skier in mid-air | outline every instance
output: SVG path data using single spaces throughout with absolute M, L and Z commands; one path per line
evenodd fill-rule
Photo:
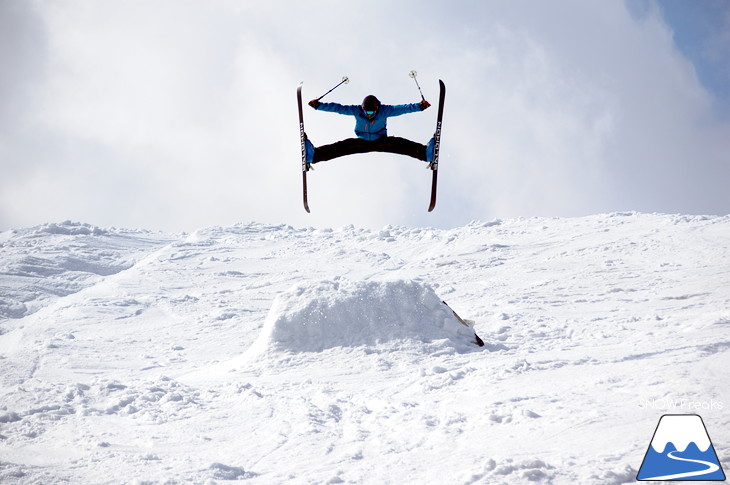
M 307 139 L 306 144 L 306 155 L 307 163 L 316 163 L 347 155 L 377 151 L 394 153 L 409 156 L 427 162 L 433 161 L 433 154 L 434 138 L 426 146 L 401 137 L 387 136 L 387 118 L 425 110 L 431 105 L 424 99 L 419 103 L 396 105 L 384 105 L 373 95 L 368 95 L 361 105 L 344 105 L 337 103 L 323 103 L 316 99 L 310 101 L 309 104 L 313 109 L 354 116 L 356 120 L 355 131 L 357 138 L 350 138 L 332 144 L 316 147 Z

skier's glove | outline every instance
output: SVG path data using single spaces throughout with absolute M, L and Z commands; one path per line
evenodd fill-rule
M 421 101 L 420 106 L 421 110 L 424 110 L 431 106 L 429 102 L 424 99 L 424 100 Z
M 308 102 L 310 103 L 308 103 L 312 108 L 317 109 L 320 104 L 319 100 L 315 99 L 312 100 Z

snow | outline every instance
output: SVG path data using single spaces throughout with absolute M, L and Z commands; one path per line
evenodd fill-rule
M 430 341 L 444 339 L 453 343 L 461 342 L 461 347 L 474 346 L 474 332 L 458 322 L 429 285 L 413 281 L 394 281 L 390 282 L 362 281 L 355 282 L 339 278 L 333 281 L 327 280 L 296 285 L 277 297 L 264 324 L 259 341 L 255 345 L 265 351 L 282 350 L 315 352 L 338 346 L 374 346 L 382 342 L 407 340 Z
M 67 221 L 0 233 L 0 484 L 123 483 L 434 483 L 557 483 L 616 484 L 633 482 L 661 414 L 701 414 L 721 463 L 730 463 L 730 373 L 730 217 L 618 213 L 569 219 L 531 218 L 477 222 L 452 230 L 387 226 L 378 232 L 354 227 L 319 229 L 252 223 L 201 229 L 189 235 L 96 227 Z M 463 317 L 476 321 L 472 331 L 453 318 L 442 299 Z M 485 348 L 473 343 L 473 330 L 486 342 Z

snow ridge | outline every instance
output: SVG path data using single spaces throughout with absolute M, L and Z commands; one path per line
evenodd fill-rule
M 128 269 L 151 251 L 169 244 L 176 237 L 159 233 L 111 228 L 105 229 L 82 223 L 67 221 L 60 223 L 49 223 L 26 229 L 7 231 L 0 238 L 0 319 L 7 318 L 15 319 L 30 315 L 61 297 L 67 296 L 98 283 L 106 277 L 114 275 Z

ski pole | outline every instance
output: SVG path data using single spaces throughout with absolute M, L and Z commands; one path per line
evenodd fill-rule
M 321 99 L 334 90 L 341 85 L 349 83 L 349 78 L 345 75 L 342 79 L 342 81 L 335 86 L 324 94 L 317 98 L 317 101 L 321 100 Z
M 419 84 L 416 77 L 417 77 L 417 73 L 415 70 L 411 70 L 413 71 L 410 71 L 409 76 L 414 79 L 418 88 L 420 95 L 421 93 L 422 100 L 426 101 L 425 100 L 425 98 L 422 92 Z

